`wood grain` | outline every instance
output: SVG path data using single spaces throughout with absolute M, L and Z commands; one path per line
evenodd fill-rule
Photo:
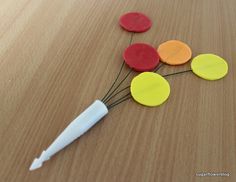
M 157 182 L 182 181 L 195 182 L 228 181 L 232 182 L 236 180 L 236 72 L 236 54 L 235 50 L 236 44 L 236 0 L 150 0 L 146 1 L 78 0 L 0 0 L 0 181 L 7 182 L 37 182 L 41 181 L 72 182 L 78 181 L 85 182 Z M 147 42 L 156 47 L 162 42 L 171 39 L 179 39 L 190 45 L 193 51 L 193 56 L 203 53 L 215 53 L 225 58 L 229 65 L 229 74 L 222 80 L 211 82 L 203 80 L 189 73 L 168 78 L 171 86 L 171 95 L 167 102 L 160 107 L 152 108 L 143 107 L 130 100 L 112 109 L 108 116 L 87 133 L 63 151 L 44 164 L 41 169 L 31 172 L 28 169 L 33 159 L 40 154 L 64 128 L 67 124 L 96 99 L 102 97 L 113 81 L 122 62 L 122 53 L 129 43 L 130 33 L 123 31 L 118 24 L 119 16 L 128 11 L 140 11 L 148 15 L 153 20 L 153 25 L 149 32 L 134 35 L 133 42 Z M 230 177 L 196 177 L 197 172 L 230 172 Z M 177 67 L 163 66 L 159 73 L 165 74 L 188 69 L 190 64 Z

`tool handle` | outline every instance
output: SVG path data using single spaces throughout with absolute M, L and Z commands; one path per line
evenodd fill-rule
M 102 118 L 108 113 L 108 110 L 106 106 L 103 102 L 99 100 L 96 100 L 85 110 L 67 126 L 64 130 L 47 149 L 46 152 L 48 156 L 52 156 L 53 155 L 78 138 L 82 135 L 98 122 Z

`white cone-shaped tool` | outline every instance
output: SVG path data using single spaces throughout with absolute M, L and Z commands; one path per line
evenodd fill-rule
M 49 160 L 51 156 L 52 156 L 61 150 L 72 142 L 83 134 L 88 130 L 102 118 L 108 113 L 108 110 L 105 104 L 99 100 L 97 100 L 92 104 L 82 113 L 68 125 L 65 129 L 54 141 L 47 149 L 43 151 L 39 158 L 35 158 L 29 169 L 30 170 L 34 170 L 41 167 L 44 161 Z

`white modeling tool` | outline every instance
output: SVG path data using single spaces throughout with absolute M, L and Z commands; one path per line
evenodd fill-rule
M 42 152 L 39 158 L 35 158 L 29 169 L 30 170 L 34 170 L 41 167 L 43 163 L 43 162 L 48 160 L 55 154 L 61 150 L 72 142 L 83 134 L 99 121 L 99 120 L 105 116 L 108 112 L 107 106 L 102 102 L 99 100 L 97 100 L 92 104 L 82 113 L 68 125 L 65 129 L 54 141 L 47 149 Z

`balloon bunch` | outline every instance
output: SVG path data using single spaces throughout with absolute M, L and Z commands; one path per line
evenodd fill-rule
M 163 43 L 156 49 L 145 43 L 137 43 L 131 44 L 133 39 L 134 33 L 139 33 L 147 31 L 151 28 L 152 22 L 146 15 L 138 12 L 130 12 L 120 17 L 119 24 L 125 30 L 131 32 L 131 39 L 129 47 L 124 50 L 123 57 L 124 61 L 116 78 L 112 85 L 102 100 L 106 104 L 109 109 L 119 104 L 128 99 L 132 98 L 139 103 L 146 106 L 157 106 L 163 103 L 168 99 L 170 92 L 170 87 L 168 82 L 164 77 L 183 73 L 192 72 L 203 79 L 210 80 L 216 80 L 222 78 L 227 74 L 228 68 L 227 62 L 222 58 L 213 54 L 202 54 L 193 58 L 191 65 L 191 69 L 166 75 L 162 75 L 155 73 L 164 65 L 172 65 L 170 66 L 182 65 L 191 60 L 192 56 L 191 48 L 185 43 L 178 40 L 170 40 Z M 131 71 L 141 72 L 140 74 L 133 78 L 130 85 L 118 91 L 119 87 L 124 81 L 130 75 Z M 124 66 L 124 62 L 130 69 L 130 70 L 114 89 L 114 87 Z M 130 89 L 129 93 L 111 103 L 108 102 L 117 95 L 122 93 L 125 89 Z
M 156 49 L 145 43 L 132 43 L 132 41 L 134 34 L 144 32 L 150 29 L 152 24 L 151 20 L 144 14 L 137 12 L 133 12 L 122 15 L 119 21 L 121 27 L 131 33 L 130 45 L 124 50 L 123 57 L 124 61 L 121 66 L 117 76 L 107 92 L 101 100 L 96 100 L 83 112 L 68 125 L 64 130 L 53 142 L 47 149 L 42 152 L 39 158 L 35 158 L 29 169 L 33 170 L 41 167 L 44 161 L 48 160 L 55 154 L 61 150 L 83 134 L 99 121 L 108 113 L 110 109 L 128 99 L 132 98 L 139 103 L 146 106 L 159 106 L 167 100 L 170 94 L 170 86 L 165 77 L 173 75 L 191 72 L 204 79 L 209 80 L 216 80 L 224 77 L 228 71 L 228 66 L 226 61 L 222 58 L 216 55 L 210 54 L 202 54 L 195 57 L 191 63 L 191 69 L 179 72 L 162 75 L 155 73 L 164 65 L 181 65 L 188 62 L 192 56 L 192 51 L 188 45 L 178 40 L 171 40 L 163 43 Z M 131 84 L 121 89 L 119 89 L 126 79 L 130 76 L 133 71 L 142 73 L 140 73 L 132 79 Z M 118 82 L 125 64 L 129 67 L 128 73 Z M 128 89 L 128 93 L 113 101 L 112 100 L 118 95 L 122 93 Z

